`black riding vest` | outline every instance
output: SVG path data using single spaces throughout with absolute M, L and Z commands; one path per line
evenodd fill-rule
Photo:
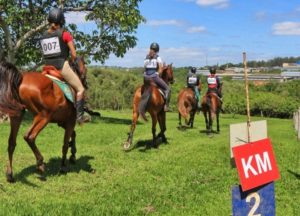
M 199 78 L 196 74 L 189 72 L 187 76 L 187 86 L 190 87 L 198 86 L 199 84 Z
M 43 55 L 44 59 L 46 65 L 51 65 L 55 67 L 59 70 L 63 68 L 64 62 L 68 59 L 69 55 L 69 48 L 62 38 L 63 31 L 64 30 L 60 29 L 50 33 L 47 31 L 45 32 L 40 40 Z

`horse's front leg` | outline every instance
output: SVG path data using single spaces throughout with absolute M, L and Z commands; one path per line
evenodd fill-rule
M 208 129 L 208 133 L 211 133 L 212 129 L 212 113 L 210 109 L 209 111 L 209 118 L 208 122 L 209 120 Z
M 41 172 L 43 173 L 45 170 L 45 165 L 43 161 L 43 157 L 40 152 L 35 143 L 35 140 L 37 136 L 40 132 L 47 124 L 49 121 L 47 118 L 36 115 L 34 118 L 34 119 L 33 123 L 31 127 L 24 137 L 24 138 L 33 152 L 36 158 L 37 164 L 37 169 Z
M 74 122 L 70 122 L 69 124 L 65 126 L 64 143 L 62 149 L 62 156 L 61 167 L 60 172 L 65 173 L 68 171 L 67 164 L 66 165 L 67 152 L 68 152 L 70 137 L 72 142 L 72 140 L 73 140 L 75 144 L 75 139 L 74 140 L 71 138 L 75 138 L 76 134 L 75 133 L 74 129 L 75 125 L 75 120 Z M 71 157 L 73 156 L 75 157 L 76 149 L 75 147 L 75 152 L 73 152 Z M 72 150 L 74 151 L 74 149 Z M 74 153 L 74 155 L 73 154 Z
M 10 125 L 11 127 L 10 134 L 8 142 L 8 153 L 9 161 L 7 166 L 6 175 L 7 181 L 12 183 L 13 182 L 14 182 L 12 165 L 13 155 L 16 146 L 16 142 L 17 134 L 19 130 L 21 122 L 23 117 L 23 113 L 19 116 L 10 117 Z

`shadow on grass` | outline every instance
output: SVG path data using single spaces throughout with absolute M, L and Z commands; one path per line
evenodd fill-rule
M 185 131 L 191 129 L 195 129 L 190 127 L 191 126 L 184 125 L 180 125 L 182 126 L 177 126 L 177 129 L 180 131 Z
M 289 173 L 293 175 L 299 180 L 300 180 L 300 173 L 296 173 L 290 170 L 288 170 Z
M 24 169 L 20 172 L 14 176 L 14 177 L 17 182 L 19 181 L 27 185 L 34 187 L 38 187 L 39 186 L 29 181 L 28 181 L 27 177 L 33 174 L 36 174 L 38 179 L 42 181 L 47 181 L 47 177 L 50 177 L 60 175 L 65 175 L 68 173 L 79 173 L 80 171 L 84 171 L 90 173 L 95 173 L 95 169 L 93 169 L 89 163 L 89 161 L 94 159 L 94 157 L 90 156 L 82 156 L 78 159 L 77 159 L 75 164 L 67 163 L 68 168 L 68 172 L 65 174 L 60 173 L 61 158 L 58 157 L 52 158 L 45 164 L 46 168 L 45 173 L 41 174 L 38 174 L 36 167 L 36 165 L 32 165 Z
M 220 132 L 213 130 L 209 133 L 214 134 L 220 134 Z M 201 133 L 209 134 L 207 130 L 200 130 L 200 134 Z
M 103 116 L 99 118 L 96 119 L 99 121 L 107 123 L 116 124 L 123 124 L 130 125 L 132 124 L 132 120 L 130 119 L 112 118 L 114 117 L 103 117 Z M 139 125 L 142 123 L 137 122 L 137 125 Z
M 147 152 L 148 150 L 155 149 L 159 149 L 159 145 L 160 147 L 162 143 L 163 144 L 168 144 L 168 140 L 167 143 L 163 143 L 161 138 L 159 136 L 156 141 L 158 146 L 158 147 L 153 147 L 152 143 L 152 139 L 148 140 L 142 140 L 138 141 L 130 150 L 126 151 L 129 152 L 135 149 L 137 149 L 141 152 Z

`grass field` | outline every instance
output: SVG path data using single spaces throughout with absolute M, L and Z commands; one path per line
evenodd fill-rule
M 202 115 L 196 116 L 195 128 L 180 132 L 176 127 L 178 123 L 176 113 L 167 113 L 167 135 L 169 144 L 162 144 L 159 149 L 145 150 L 145 144 L 151 141 L 151 123 L 139 122 L 134 138 L 135 147 L 132 151 L 125 153 L 122 149 L 122 143 L 126 140 L 131 120 L 131 111 L 118 112 L 108 111 L 102 111 L 103 118 L 77 128 L 77 164 L 71 165 L 69 173 L 63 176 L 59 172 L 63 134 L 62 129 L 53 124 L 47 126 L 37 139 L 37 144 L 44 156 L 47 168 L 44 176 L 46 180 L 41 180 L 35 169 L 35 159 L 32 152 L 23 139 L 22 136 L 30 124 L 30 119 L 26 120 L 21 127 L 18 139 L 18 143 L 14 156 L 14 175 L 17 183 L 11 184 L 7 183 L 5 177 L 5 169 L 7 161 L 7 140 L 10 126 L 6 123 L 0 125 L 0 162 L 2 173 L 0 173 L 0 215 L 152 215 L 231 215 L 231 186 L 239 184 L 237 170 L 230 167 L 229 136 L 229 123 L 245 122 L 245 116 L 222 115 L 221 120 L 221 133 L 210 138 L 203 132 L 204 124 Z M 267 119 L 269 136 L 272 142 L 281 175 L 281 179 L 275 183 L 276 205 L 276 215 L 299 215 L 300 197 L 300 142 L 297 142 L 295 133 L 292 126 L 292 120 L 280 119 Z M 259 120 L 259 117 L 251 120 Z

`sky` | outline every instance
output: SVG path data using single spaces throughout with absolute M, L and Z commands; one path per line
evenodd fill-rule
M 166 63 L 172 63 L 176 67 L 193 66 L 200 67 L 200 66 L 242 62 L 242 53 L 247 52 L 247 60 L 266 60 L 277 57 L 300 56 L 300 0 L 294 0 L 179 0 L 145 0 L 140 3 L 139 7 L 141 14 L 147 19 L 146 23 L 142 23 L 138 28 L 135 35 L 138 39 L 136 47 L 127 51 L 123 58 L 118 58 L 113 55 L 111 55 L 104 65 L 110 66 L 137 67 L 143 66 L 143 61 L 147 53 L 152 42 L 157 42 L 160 46 L 160 50 L 159 54 Z M 76 21 L 80 28 L 84 30 L 89 30 L 90 26 L 83 22 L 83 16 L 81 22 L 78 15 L 75 20 L 70 13 L 67 17 L 67 22 L 72 22 Z

